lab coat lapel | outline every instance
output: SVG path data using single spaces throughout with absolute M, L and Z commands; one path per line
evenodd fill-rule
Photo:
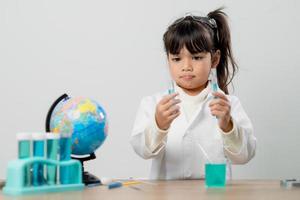
M 187 122 L 186 129 L 185 127 L 183 135 L 187 134 L 189 132 L 188 129 L 192 126 L 195 121 L 199 116 L 199 115 L 204 108 L 207 104 L 213 97 L 211 93 L 209 93 L 206 98 L 200 106 L 199 106 L 195 112 L 195 113 L 192 117 L 189 122 Z M 186 122 L 187 120 L 186 116 L 185 115 Z
M 183 107 L 182 105 L 178 105 L 180 106 L 180 110 L 181 114 L 173 121 L 172 126 L 172 132 L 175 132 L 172 134 L 174 134 L 178 137 L 182 137 L 187 129 L 188 125 L 189 124 L 187 119 L 184 113 Z
M 178 136 L 184 137 L 183 136 L 189 131 L 187 131 L 197 118 L 201 112 L 205 105 L 207 105 L 207 102 L 213 97 L 210 95 L 209 94 L 202 104 L 198 107 L 190 121 L 188 121 L 187 117 L 184 112 L 184 109 L 182 105 L 178 105 L 180 106 L 181 114 L 176 118 L 172 124 L 172 132 Z
M 174 179 L 183 178 L 182 175 L 183 166 L 184 162 L 182 155 L 182 138 L 187 127 L 188 123 L 186 118 L 182 111 L 181 110 L 181 114 L 175 119 L 174 120 L 171 126 L 170 130 L 168 134 L 168 144 L 166 147 L 165 156 L 166 162 L 166 177 L 167 179 L 171 178 Z M 179 109 L 182 109 L 181 105 L 179 105 L 181 108 Z
M 173 121 L 169 134 L 168 140 L 168 144 L 166 147 L 166 157 L 165 155 L 166 163 L 166 168 L 167 170 L 166 175 L 167 179 L 170 178 L 184 178 L 182 172 L 184 168 L 185 161 L 184 159 L 182 143 L 183 140 L 180 138 L 183 138 L 185 134 L 189 133 L 188 129 L 193 123 L 203 108 L 203 104 L 204 106 L 208 100 L 208 99 L 203 102 L 203 103 L 197 110 L 192 118 L 192 120 L 188 122 L 186 115 L 184 113 L 183 107 L 184 106 L 180 105 L 181 114 Z
M 207 103 L 212 97 L 212 95 L 210 89 L 210 84 L 209 82 L 206 89 L 207 91 L 205 92 L 207 96 L 206 97 L 199 107 L 197 109 L 189 121 L 185 113 L 184 106 L 181 104 L 180 103 L 181 114 L 178 118 L 178 121 L 175 123 L 173 124 L 177 124 L 178 122 L 179 129 L 176 130 L 181 130 L 180 134 L 183 136 L 188 132 L 188 130 L 190 127 L 192 125 L 199 115 L 204 107 Z M 176 90 L 180 93 L 178 94 L 182 93 L 184 96 L 184 91 L 180 88 L 177 85 Z M 204 93 L 203 95 L 205 95 Z

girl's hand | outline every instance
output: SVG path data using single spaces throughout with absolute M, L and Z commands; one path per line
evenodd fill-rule
M 231 107 L 230 103 L 227 98 L 223 93 L 218 92 L 214 92 L 213 95 L 218 98 L 211 100 L 211 101 L 209 105 L 211 112 L 212 115 L 216 116 L 218 120 L 219 126 L 224 132 L 228 132 L 232 130 L 233 126 L 230 113 L 231 109 Z
M 155 118 L 158 128 L 159 128 L 163 130 L 167 130 L 174 119 L 180 115 L 179 107 L 177 104 L 181 102 L 181 100 L 177 99 L 174 98 L 179 95 L 177 94 L 179 93 L 172 93 L 174 94 L 167 95 L 163 97 L 157 105 L 156 108 Z

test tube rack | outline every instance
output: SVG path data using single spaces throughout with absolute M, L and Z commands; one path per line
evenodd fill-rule
M 8 164 L 7 173 L 7 177 L 5 186 L 3 189 L 3 193 L 9 195 L 18 195 L 40 193 L 55 192 L 59 192 L 75 190 L 81 190 L 84 188 L 84 184 L 82 182 L 82 167 L 80 162 L 76 160 L 72 160 L 62 161 L 52 160 L 41 157 L 31 157 L 31 158 L 11 160 Z M 60 184 L 50 185 L 44 184 L 40 186 L 32 186 L 34 185 L 27 186 L 25 185 L 26 169 L 34 164 L 41 164 L 44 166 L 50 166 L 63 167 L 67 168 L 69 176 L 68 184 Z

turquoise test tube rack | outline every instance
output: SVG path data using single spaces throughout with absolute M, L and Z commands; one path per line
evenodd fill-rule
M 3 189 L 3 193 L 7 195 L 18 195 L 40 193 L 55 192 L 59 192 L 75 190 L 81 190 L 84 188 L 84 184 L 82 182 L 82 168 L 81 163 L 77 160 L 68 159 L 66 160 L 57 160 L 52 156 L 44 156 L 34 156 L 34 154 L 32 158 L 30 151 L 31 151 L 30 139 L 25 141 L 23 137 L 18 136 L 19 146 L 25 142 L 29 142 L 29 145 L 25 146 L 22 148 L 19 147 L 19 155 L 18 159 L 8 162 L 6 183 Z M 58 140 L 56 141 L 57 145 L 53 146 L 50 145 L 53 138 L 48 136 L 46 144 L 48 148 L 47 150 L 47 154 L 52 153 L 57 154 L 59 151 L 51 148 L 58 148 L 62 151 L 67 151 L 71 147 L 70 145 L 63 148 L 58 146 Z M 40 174 L 37 174 L 41 180 L 41 184 L 35 184 L 29 180 L 33 178 L 37 175 L 34 170 L 37 165 L 42 169 Z M 25 150 L 29 151 L 28 156 L 22 156 Z M 57 176 L 55 171 L 60 168 L 62 168 L 65 170 L 61 170 Z M 44 169 L 47 169 L 47 174 L 45 177 Z M 64 180 L 62 180 L 56 177 L 64 177 Z M 65 172 L 67 174 L 60 174 Z M 46 140 L 40 140 L 44 142 Z M 39 149 L 42 151 L 44 149 Z
M 44 158 L 36 157 L 34 158 L 20 159 L 14 160 L 9 162 L 7 170 L 7 178 L 5 186 L 3 189 L 4 194 L 11 195 L 17 195 L 38 193 L 53 192 L 58 192 L 74 190 L 81 190 L 84 188 L 84 184 L 82 182 L 82 169 L 81 164 L 78 160 L 59 161 L 51 160 Z M 33 164 L 38 164 L 50 166 L 64 167 L 68 169 L 71 175 L 68 184 L 43 185 L 37 186 L 26 186 L 25 181 L 26 174 L 26 169 Z

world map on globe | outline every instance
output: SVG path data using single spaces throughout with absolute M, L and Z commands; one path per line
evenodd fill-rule
M 108 124 L 106 112 L 104 110 L 96 101 L 87 98 L 81 97 L 72 98 L 66 99 L 57 104 L 52 113 L 50 120 L 50 128 L 51 132 L 60 133 L 72 133 L 72 154 L 79 155 L 84 155 L 93 153 L 96 149 L 100 147 L 106 139 L 108 131 Z

